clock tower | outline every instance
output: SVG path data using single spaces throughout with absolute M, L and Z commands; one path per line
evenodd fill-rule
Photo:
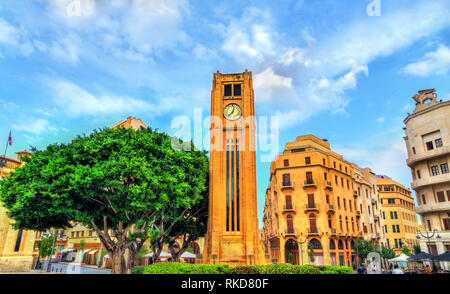
M 208 264 L 249 265 L 260 264 L 263 256 L 259 240 L 259 234 L 257 214 L 256 169 L 255 138 L 255 122 L 254 95 L 252 79 L 252 73 L 246 70 L 242 73 L 232 74 L 223 74 L 218 71 L 214 74 L 211 95 L 210 158 L 209 207 L 208 229 L 205 240 L 204 257 L 203 262 Z

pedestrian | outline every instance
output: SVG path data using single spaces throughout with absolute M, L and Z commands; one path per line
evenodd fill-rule
M 372 269 L 373 273 L 377 273 L 377 268 L 375 262 L 373 262 L 373 266 Z
M 365 272 L 365 270 L 363 264 L 361 264 L 358 271 L 359 274 L 364 274 Z
M 400 269 L 399 269 L 398 265 L 395 265 L 392 274 L 404 274 L 404 272 Z

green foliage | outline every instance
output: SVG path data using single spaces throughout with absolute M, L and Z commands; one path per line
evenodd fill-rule
M 414 245 L 413 250 L 414 248 L 414 254 L 418 254 L 422 251 L 420 245 Z
M 250 266 L 238 266 L 231 268 L 225 265 L 207 265 L 197 264 L 179 263 L 166 262 L 162 263 L 158 263 L 147 266 L 140 266 L 134 267 L 131 271 L 132 274 L 353 274 L 353 270 L 351 267 L 343 266 L 324 266 L 302 265 L 280 264 L 274 264 Z
M 192 247 L 190 246 L 185 250 L 190 253 L 194 253 L 194 251 Z
M 81 240 L 80 243 L 80 251 L 83 251 L 85 247 L 85 240 Z
M 360 258 L 364 259 L 367 258 L 367 255 L 372 252 L 376 252 L 376 248 L 374 247 L 373 243 L 364 239 L 360 239 L 356 241 L 355 246 L 355 250 Z
M 150 252 L 148 247 L 145 245 L 144 244 L 138 253 L 138 258 L 140 258 L 145 255 L 149 253 Z
M 289 253 L 287 257 L 288 263 L 293 264 L 294 262 L 294 255 L 291 253 Z
M 40 257 L 44 258 L 50 256 L 51 254 L 53 244 L 53 240 L 54 240 L 52 236 L 45 236 L 47 237 L 42 237 L 38 247 L 39 249 L 39 253 Z
M 391 259 L 395 257 L 395 252 L 394 250 L 384 246 L 385 245 L 382 245 L 380 254 L 383 258 L 387 259 Z
M 314 257 L 314 245 L 311 243 L 310 242 L 308 246 L 309 248 L 309 256 L 311 263 L 314 263 L 315 258 Z
M 139 268 L 135 270 L 135 266 L 130 273 L 134 274 L 138 273 L 147 274 L 225 274 L 229 273 L 229 267 L 226 265 L 213 265 L 193 264 L 173 262 L 165 262 L 161 263 L 156 263 L 148 266 L 144 266 L 142 270 L 141 267 L 136 267 Z
M 411 256 L 411 250 L 408 246 L 404 245 L 406 246 L 403 246 L 402 251 L 402 253 L 408 256 Z

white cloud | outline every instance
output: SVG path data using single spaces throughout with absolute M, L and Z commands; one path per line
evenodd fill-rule
M 286 102 L 287 98 L 297 97 L 292 85 L 292 78 L 280 76 L 275 73 L 272 67 L 268 67 L 267 69 L 262 72 L 255 75 L 253 79 L 254 79 L 254 86 L 256 99 L 259 101 L 269 101 L 272 99 L 276 100 L 277 103 Z
M 380 117 L 377 119 L 377 123 L 381 124 L 385 122 L 385 118 L 384 117 Z
M 434 75 L 443 75 L 448 73 L 450 69 L 450 48 L 446 46 L 441 44 L 436 51 L 426 53 L 424 58 L 420 61 L 413 63 L 409 64 L 401 70 L 403 73 L 422 77 L 426 77 Z
M 70 116 L 86 116 L 95 115 L 118 114 L 149 110 L 153 108 L 151 104 L 143 100 L 127 97 L 121 97 L 107 94 L 95 95 L 83 89 L 77 85 L 67 81 L 53 80 L 49 82 L 49 86 L 52 90 L 53 100 L 60 110 Z
M 51 132 L 56 133 L 57 131 L 56 127 L 51 126 L 49 122 L 47 120 L 43 119 L 28 119 L 30 120 L 22 121 L 18 124 L 13 124 L 13 129 L 17 131 L 21 131 L 35 135 L 39 135 L 46 132 Z
M 27 56 L 33 53 L 34 49 L 29 40 L 27 34 L 26 30 L 17 28 L 2 18 L 0 18 L 0 50 L 3 44 L 7 49 L 10 49 L 14 54 L 17 48 L 21 54 Z M 0 54 L 0 57 L 3 57 L 3 54 Z

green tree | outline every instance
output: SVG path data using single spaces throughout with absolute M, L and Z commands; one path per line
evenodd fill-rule
M 402 253 L 406 255 L 411 256 L 411 250 L 408 246 L 404 245 L 406 246 L 403 246 L 402 251 Z
M 45 258 L 50 256 L 51 254 L 53 243 L 53 237 L 51 236 L 45 236 L 47 237 L 42 237 L 42 238 L 38 246 L 39 252 L 40 257 Z
M 418 254 L 422 251 L 420 245 L 414 245 L 413 250 L 414 250 L 414 254 Z
M 314 263 L 315 259 L 314 254 L 314 245 L 311 243 L 309 243 L 309 256 L 311 263 Z
M 395 251 L 393 249 L 386 247 L 383 245 L 382 244 L 380 254 L 383 258 L 387 259 L 391 259 L 395 257 Z
M 79 136 L 68 144 L 55 144 L 48 146 L 46 150 L 35 152 L 32 157 L 24 159 L 27 164 L 18 168 L 0 183 L 0 191 L 4 205 L 9 211 L 9 217 L 14 220 L 15 228 L 43 231 L 50 228 L 68 228 L 74 222 L 78 222 L 91 229 L 95 230 L 112 260 L 112 273 L 125 273 L 127 265 L 124 260 L 124 251 L 137 243 L 135 238 L 129 238 L 130 231 L 135 235 L 149 231 L 154 216 L 168 207 L 175 209 L 183 207 L 188 209 L 201 198 L 206 187 L 208 168 L 208 159 L 204 151 L 177 151 L 172 148 L 172 138 L 151 128 L 138 130 L 119 128 L 95 131 L 89 136 Z
M 85 240 L 81 240 L 80 243 L 80 251 L 83 251 L 85 247 Z
M 288 253 L 287 257 L 288 263 L 293 264 L 294 264 L 294 256 L 292 252 Z
M 376 248 L 374 247 L 373 243 L 364 239 L 358 239 L 355 244 L 356 251 L 358 256 L 363 260 L 364 260 L 367 258 L 368 254 L 372 252 L 376 252 Z

